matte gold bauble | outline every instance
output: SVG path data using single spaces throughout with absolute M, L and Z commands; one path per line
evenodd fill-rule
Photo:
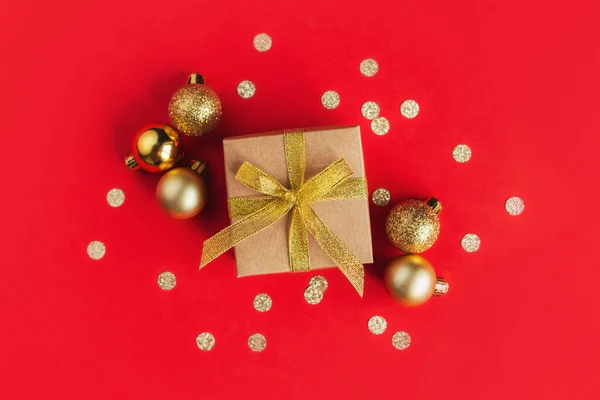
M 433 295 L 441 295 L 447 292 L 449 287 L 446 281 L 437 277 L 433 268 L 429 262 L 421 256 L 413 254 L 407 254 L 399 257 L 393 260 L 386 268 L 384 278 L 385 285 L 392 298 L 397 302 L 405 306 L 417 306 L 422 304 L 428 300 Z
M 221 117 L 222 112 L 221 103 L 217 95 L 212 89 L 205 85 L 203 77 L 196 73 L 190 75 L 188 79 L 188 84 L 176 91 L 171 100 L 169 106 L 169 115 L 172 122 L 179 131 L 185 134 L 193 136 L 200 136 L 206 134 L 216 127 Z
M 428 198 L 423 201 L 415 200 L 410 200 L 404 201 L 395 206 L 390 212 L 387 218 L 386 225 L 386 232 L 391 243 L 403 251 L 409 253 L 420 253 L 430 248 L 438 238 L 440 227 L 440 222 L 437 214 L 441 211 L 441 205 L 435 198 Z
M 159 123 L 147 124 L 139 130 L 136 134 L 133 141 L 132 152 L 125 160 L 126 165 L 130 168 L 136 170 L 142 169 L 151 172 L 163 172 L 173 167 L 180 159 L 183 155 L 181 148 L 181 141 L 179 133 L 172 127 L 166 124 Z
M 156 194 L 157 199 L 163 209 L 172 217 L 178 219 L 188 219 L 194 217 L 205 207 L 208 197 L 207 186 L 203 177 L 201 176 L 206 166 L 205 162 L 195 161 L 190 168 L 181 167 L 170 170 L 162 176 L 157 185 Z

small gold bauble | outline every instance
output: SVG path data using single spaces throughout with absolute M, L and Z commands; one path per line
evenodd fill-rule
M 172 217 L 178 219 L 188 219 L 194 217 L 205 207 L 208 197 L 207 186 L 204 179 L 201 175 L 205 168 L 205 163 L 197 161 L 193 163 L 191 168 L 180 167 L 169 171 L 162 176 L 158 183 L 156 191 L 156 197 L 162 208 Z
M 408 253 L 420 253 L 430 248 L 438 238 L 440 227 L 440 222 L 437 214 L 441 211 L 441 205 L 436 199 L 428 198 L 423 201 L 415 200 L 410 200 L 404 201 L 395 206 L 390 212 L 387 218 L 386 225 L 386 231 L 389 241 L 401 250 Z
M 193 136 L 200 136 L 206 134 L 216 127 L 221 117 L 222 112 L 221 103 L 216 93 L 209 87 L 205 85 L 203 77 L 196 73 L 190 75 L 188 79 L 188 84 L 176 91 L 171 99 L 168 110 L 172 122 L 179 131 L 185 134 Z
M 387 289 L 390 294 L 395 301 L 405 306 L 417 306 L 422 304 L 428 300 L 432 295 L 441 295 L 447 293 L 448 289 L 448 283 L 441 278 L 437 278 L 434 270 L 430 263 L 420 255 L 408 254 L 399 257 L 395 259 L 387 266 L 384 276 L 384 282 Z
M 172 168 L 175 164 L 183 155 L 181 148 L 181 141 L 179 133 L 172 127 L 166 124 L 158 123 L 153 123 L 145 126 L 140 129 L 134 137 L 133 144 L 132 153 L 126 158 L 125 162 L 128 167 L 135 170 L 142 169 L 151 172 L 162 172 Z

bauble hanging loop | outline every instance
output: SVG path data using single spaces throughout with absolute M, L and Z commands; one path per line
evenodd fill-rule
M 173 167 L 183 156 L 181 149 L 181 139 L 179 134 L 176 129 L 166 124 L 158 123 L 153 123 L 144 126 L 137 132 L 133 140 L 132 149 L 132 153 L 126 157 L 125 163 L 130 169 L 137 170 L 142 169 L 146 171 L 157 173 L 166 171 Z
M 420 253 L 430 248 L 435 242 L 439 236 L 440 224 L 438 215 L 442 208 L 440 203 L 435 198 L 429 197 L 422 201 L 413 199 L 404 201 L 395 206 L 388 215 L 386 222 L 386 232 L 390 242 L 403 251 L 409 253 Z
M 203 177 L 206 165 L 203 161 L 192 161 L 190 167 L 181 167 L 170 170 L 161 177 L 157 185 L 156 194 L 156 198 L 163 209 L 172 217 L 178 219 L 188 219 L 193 217 L 200 213 L 207 203 L 208 197 L 208 192 L 206 183 Z
M 431 265 L 424 257 L 414 254 L 407 254 L 394 259 L 387 267 L 385 271 L 384 280 L 385 285 L 392 298 L 397 302 L 407 307 L 417 306 L 423 304 L 433 296 L 440 296 L 446 294 L 449 289 L 448 283 L 442 278 L 436 277 L 435 271 Z
M 179 131 L 185 134 L 193 136 L 200 136 L 208 133 L 215 128 L 221 117 L 222 112 L 221 103 L 216 93 L 209 87 L 204 84 L 204 78 L 198 73 L 189 75 L 187 85 L 177 90 L 171 99 L 168 110 L 172 122 Z

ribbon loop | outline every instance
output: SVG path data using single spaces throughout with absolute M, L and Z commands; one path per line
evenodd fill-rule
M 301 201 L 306 202 L 316 201 L 317 200 L 331 190 L 338 184 L 346 178 L 353 174 L 352 172 L 344 159 L 339 159 L 330 165 L 318 174 L 306 182 L 302 187 L 299 194 L 300 194 Z
M 305 166 L 305 140 L 303 132 L 286 132 L 284 136 L 284 144 L 290 189 L 286 188 L 274 178 L 253 164 L 244 162 L 236 175 L 236 180 L 266 196 L 254 196 L 229 199 L 230 217 L 241 219 L 216 234 L 204 242 L 200 268 L 243 240 L 268 227 L 291 211 L 291 220 L 289 234 L 289 250 L 290 268 L 292 272 L 310 270 L 310 262 L 308 244 L 308 232 L 314 237 L 317 243 L 346 276 L 362 298 L 364 287 L 364 267 L 347 246 L 327 227 L 310 206 L 308 202 L 362 198 L 366 197 L 366 182 L 364 178 L 349 178 L 353 172 L 343 159 L 338 160 L 304 183 Z
M 284 186 L 271 176 L 253 164 L 246 161 L 241 166 L 236 175 L 236 179 L 242 183 L 258 192 L 272 196 L 281 198 L 284 197 L 288 190 Z

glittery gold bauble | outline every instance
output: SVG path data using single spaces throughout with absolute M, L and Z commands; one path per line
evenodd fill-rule
M 172 127 L 166 124 L 158 123 L 153 123 L 142 127 L 137 133 L 134 138 L 132 152 L 125 160 L 126 165 L 130 168 L 136 170 L 141 169 L 152 172 L 162 172 L 172 168 L 175 164 L 183 155 L 181 148 L 181 141 L 179 133 Z
M 408 254 L 399 257 L 395 259 L 387 266 L 384 277 L 385 286 L 395 301 L 405 306 L 416 306 L 424 303 L 433 295 L 441 295 L 446 293 L 449 287 L 446 281 L 440 278 L 437 278 L 434 270 L 430 263 L 420 255 Z
M 200 136 L 206 134 L 216 127 L 221 117 L 222 112 L 221 107 L 221 103 L 217 95 L 212 89 L 205 85 L 203 77 L 196 73 L 190 75 L 188 79 L 188 84 L 176 91 L 171 100 L 169 106 L 169 115 L 174 125 L 181 132 L 193 136 Z
M 204 179 L 201 175 L 206 166 L 204 162 L 199 161 L 195 161 L 190 168 L 180 167 L 169 171 L 162 176 L 158 183 L 156 191 L 156 196 L 162 208 L 172 217 L 178 219 L 188 219 L 197 215 L 205 206 L 207 202 L 208 196 L 207 186 Z
M 423 201 L 415 200 L 410 200 L 404 201 L 394 207 L 390 212 L 387 218 L 386 225 L 386 232 L 390 241 L 397 247 L 403 251 L 409 253 L 420 253 L 430 248 L 438 238 L 440 227 L 439 219 L 437 214 L 441 211 L 441 205 L 435 198 L 428 198 Z

